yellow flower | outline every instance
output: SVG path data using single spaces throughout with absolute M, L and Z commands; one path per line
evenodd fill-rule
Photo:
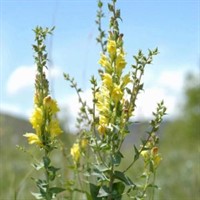
M 106 128 L 108 125 L 109 119 L 103 115 L 100 115 L 99 118 L 99 123 L 98 130 L 100 134 L 104 134 L 106 130 Z
M 153 147 L 151 150 L 151 154 L 153 155 L 157 155 L 158 153 L 158 147 Z
M 105 124 L 102 124 L 98 126 L 98 132 L 103 135 L 104 133 L 105 135 L 106 128 Z
M 158 153 L 155 157 L 154 155 L 154 160 L 153 158 L 154 161 L 154 165 L 156 169 L 160 163 L 162 159 L 160 155 Z
M 43 102 L 44 106 L 45 106 L 50 109 L 52 115 L 53 114 L 54 114 L 58 112 L 59 110 L 56 100 L 54 100 L 50 97 L 52 96 L 47 95 L 49 96 L 46 96 L 43 100 Z
M 96 104 L 99 111 L 105 113 L 109 112 L 109 92 L 107 88 L 103 87 L 102 87 L 98 93 L 96 95 L 97 100 L 97 104 Z
M 49 125 L 49 130 L 51 137 L 55 137 L 63 132 L 60 127 L 58 121 L 59 120 L 55 120 L 55 119 L 51 121 Z
M 121 53 L 117 56 L 116 61 L 116 71 L 119 73 L 121 73 L 122 69 L 123 70 L 127 63 L 126 62 L 124 58 L 124 54 Z
M 37 135 L 33 133 L 28 133 L 24 134 L 25 135 L 23 136 L 28 138 L 28 143 L 30 144 L 34 144 L 35 143 L 41 146 L 42 144 L 42 143 L 39 138 L 38 135 Z
M 101 54 L 101 57 L 99 61 L 99 64 L 107 70 L 110 71 L 112 69 L 111 66 L 111 65 L 107 57 L 103 54 Z
M 141 153 L 141 154 L 145 160 L 148 160 L 149 158 L 149 151 L 147 150 L 143 150 Z
M 112 83 L 112 76 L 110 74 L 106 73 L 104 73 L 103 78 L 103 83 L 109 90 L 111 88 L 113 84 Z
M 84 138 L 83 138 L 80 143 L 81 144 L 81 148 L 85 149 L 84 148 L 88 145 L 88 139 Z
M 42 109 L 36 106 L 30 119 L 30 121 L 34 129 L 38 129 L 39 127 L 39 130 L 42 124 L 44 119 L 43 118 L 43 114 Z
M 107 49 L 108 53 L 112 56 L 116 54 L 116 50 L 117 46 L 115 41 L 114 40 L 110 40 L 109 38 L 107 45 Z
M 131 74 L 126 74 L 122 79 L 122 87 L 124 87 L 129 83 L 131 82 L 130 75 Z
M 115 86 L 112 92 L 112 99 L 116 102 L 117 102 L 122 99 L 123 95 L 123 91 L 122 93 L 121 89 L 119 85 L 115 85 Z
M 108 120 L 109 122 L 108 118 L 104 117 L 106 116 L 100 115 L 99 120 L 99 124 L 108 124 Z
M 74 143 L 72 147 L 70 152 L 72 156 L 75 163 L 77 163 L 79 161 L 80 157 L 80 147 L 78 143 Z

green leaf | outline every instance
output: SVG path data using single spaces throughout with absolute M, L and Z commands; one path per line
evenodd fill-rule
M 110 189 L 106 186 L 102 186 L 100 189 L 98 194 L 97 197 L 106 197 L 110 195 L 109 190 Z
M 56 173 L 54 172 L 56 172 L 61 169 L 59 168 L 57 168 L 53 166 L 49 166 L 48 169 L 48 171 Z
M 90 184 L 90 193 L 92 197 L 92 200 L 101 200 L 102 198 L 97 197 L 97 196 L 99 192 L 100 187 L 91 183 Z
M 91 174 L 91 175 L 96 176 L 102 180 L 107 180 L 107 178 L 104 173 L 98 170 L 99 169 L 94 169 L 94 170 Z
M 115 182 L 113 185 L 113 193 L 112 194 L 115 199 L 116 200 L 120 200 L 122 197 L 122 195 L 125 189 L 125 185 L 121 182 Z
M 140 90 L 144 90 L 143 89 L 144 84 L 142 84 L 144 83 L 140 84 L 138 89 Z
M 53 187 L 49 189 L 52 194 L 57 194 L 62 192 L 66 190 L 66 189 L 58 187 Z
M 115 178 L 124 182 L 125 184 L 131 186 L 129 185 L 134 185 L 134 184 L 129 177 L 127 177 L 124 173 L 119 171 L 115 171 L 114 174 Z
M 37 199 L 42 199 L 43 198 L 41 194 L 40 193 L 36 193 L 32 192 L 30 193 Z
M 34 163 L 31 165 L 37 170 L 39 170 L 44 167 L 44 163 L 40 162 L 41 163 L 36 163 L 38 164 Z
M 120 9 L 116 10 L 116 17 L 120 19 L 121 19 L 120 10 L 118 10 Z
M 158 189 L 159 187 L 157 185 L 153 184 L 148 184 L 148 186 L 146 187 L 154 188 Z
M 119 150 L 118 152 L 112 155 L 112 162 L 115 166 L 119 166 L 120 162 L 121 164 L 121 159 L 123 156 Z
M 108 3 L 108 7 L 109 11 L 112 11 L 110 12 L 114 11 L 113 5 Z
M 47 168 L 49 167 L 47 166 L 49 166 L 51 161 L 50 160 L 47 156 L 46 156 L 43 157 L 44 167 Z
M 104 165 L 94 165 L 95 169 L 96 169 L 101 172 L 105 172 L 110 170 L 111 169 L 107 167 Z
M 135 153 L 134 160 L 135 161 L 139 159 L 140 152 L 139 154 L 139 152 L 135 145 L 134 146 Z
M 125 88 L 127 93 L 130 94 L 133 92 L 128 88 Z
M 50 177 L 51 182 L 52 181 L 55 179 L 56 175 L 56 172 L 61 168 L 56 168 L 52 166 L 50 166 L 49 165 L 48 170 L 50 174 L 49 179 Z
M 104 4 L 100 1 L 98 1 L 98 6 L 100 9 L 103 5 Z

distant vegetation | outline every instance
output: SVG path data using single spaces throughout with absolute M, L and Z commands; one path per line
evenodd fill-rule
M 35 148 L 27 147 L 28 146 L 26 138 L 22 136 L 25 132 L 31 132 L 32 130 L 30 123 L 26 120 L 21 118 L 8 115 L 4 113 L 0 113 L 0 151 L 1 155 L 0 164 L 0 200 L 12 200 L 16 199 L 21 200 L 30 200 L 34 198 L 29 191 L 34 191 L 33 182 L 30 177 L 34 177 L 34 172 L 33 167 L 31 170 L 30 164 L 32 159 L 31 155 L 34 153 L 35 158 L 39 157 L 40 152 L 36 152 Z M 70 134 L 63 134 L 61 138 L 70 148 L 72 142 L 74 141 L 74 136 Z M 62 162 L 64 169 L 66 166 L 66 160 L 63 160 L 63 158 L 60 154 L 56 156 L 55 162 Z M 28 153 L 23 151 L 27 151 L 28 149 Z M 19 145 L 21 147 L 16 147 Z

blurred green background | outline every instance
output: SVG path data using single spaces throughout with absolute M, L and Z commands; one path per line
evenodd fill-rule
M 159 132 L 160 138 L 160 151 L 162 154 L 163 160 L 158 170 L 156 183 L 159 185 L 160 189 L 156 191 L 156 200 L 200 200 L 200 124 L 200 97 L 199 76 L 189 74 L 185 79 L 185 86 L 184 90 L 185 100 L 184 104 L 176 108 L 180 115 L 172 120 L 164 120 L 164 121 Z M 31 177 L 37 176 L 31 166 L 32 159 L 30 155 L 16 148 L 16 144 L 24 147 L 31 153 L 39 157 L 39 151 L 33 146 L 27 145 L 26 139 L 21 135 L 32 130 L 28 121 L 1 113 L 0 118 L 0 150 L 1 154 L 0 171 L 0 200 L 11 200 L 15 199 L 22 200 L 31 200 L 33 198 L 29 191 L 35 191 L 35 183 L 31 179 Z M 144 121 L 134 126 L 133 127 L 130 136 L 124 146 L 124 154 L 128 156 L 125 165 L 128 164 L 134 154 L 132 150 L 127 150 L 131 148 L 136 140 L 133 138 L 141 138 L 141 135 L 144 135 L 144 129 L 148 124 Z M 54 162 L 56 163 L 64 169 L 61 173 L 64 177 L 67 176 L 67 162 L 64 156 L 58 151 L 54 156 Z M 61 139 L 68 150 L 74 141 L 75 136 L 66 132 Z M 133 176 L 138 171 L 132 171 L 130 170 L 128 175 Z M 65 119 L 61 119 L 62 123 L 66 126 Z

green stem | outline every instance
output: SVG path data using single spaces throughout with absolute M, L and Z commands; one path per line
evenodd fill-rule
M 110 195 L 108 196 L 108 200 L 112 200 L 113 199 L 112 196 L 113 188 L 114 178 L 115 180 L 114 175 L 114 163 L 112 161 L 112 155 L 116 154 L 115 153 L 114 142 L 115 141 L 111 140 L 112 142 L 111 143 L 111 147 L 112 149 L 110 157 L 111 161 L 111 168 L 110 175 L 109 180 L 110 178 L 109 183 L 109 191 Z
M 111 169 L 110 174 L 110 178 L 109 187 L 109 191 L 110 195 L 108 196 L 108 200 L 112 200 L 113 199 L 112 196 L 113 187 L 114 177 L 114 166 L 113 163 Z
M 151 137 L 151 135 L 150 133 L 145 143 L 142 147 L 139 152 L 139 156 L 141 153 L 144 149 L 147 143 Z M 130 164 L 123 172 L 124 173 L 130 169 L 137 160 L 138 159 L 134 159 Z
M 47 186 L 46 184 L 46 200 L 51 200 L 52 199 L 50 193 L 49 189 L 50 187 L 50 183 L 49 172 L 47 167 L 45 167 L 46 182 Z M 45 149 L 45 157 L 48 157 L 49 152 L 48 149 Z
M 156 171 L 154 171 L 153 176 L 153 183 L 152 181 L 153 185 L 152 192 L 150 199 L 150 200 L 154 200 L 155 190 L 155 186 L 154 188 L 156 176 Z

